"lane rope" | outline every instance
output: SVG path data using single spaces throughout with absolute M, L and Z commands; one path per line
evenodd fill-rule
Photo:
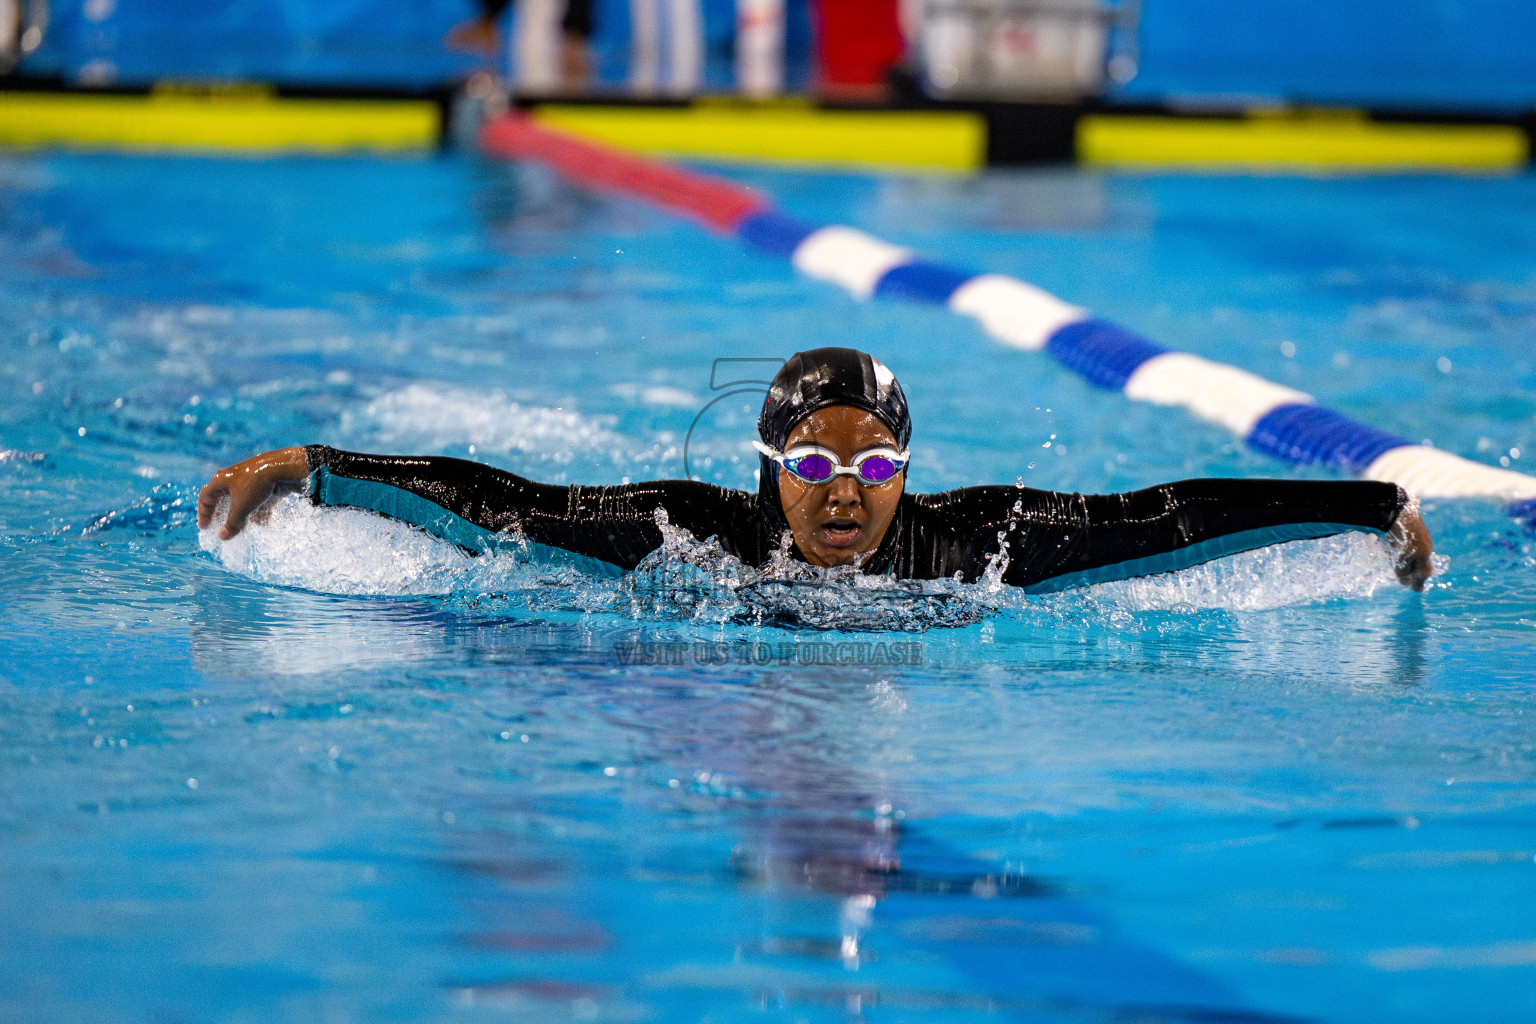
M 1007 347 L 1049 355 L 1096 387 L 1119 391 L 1135 401 L 1184 408 L 1198 418 L 1223 427 L 1256 450 L 1296 464 L 1322 464 L 1367 479 L 1392 481 L 1423 498 L 1487 498 L 1511 501 L 1510 514 L 1536 521 L 1536 477 L 1479 463 L 1366 425 L 1318 404 L 1311 395 L 1272 382 L 1234 366 L 1167 349 L 1019 279 L 992 273 L 979 274 L 923 260 L 912 251 L 845 225 L 814 227 L 780 212 L 766 196 L 744 186 L 552 130 L 514 113 L 487 123 L 480 138 L 484 151 L 497 157 L 544 162 L 575 183 L 596 190 L 639 199 L 737 237 L 762 252 L 786 258 L 803 274 L 841 287 L 857 299 L 895 298 L 941 305 L 977 320 L 987 334 Z

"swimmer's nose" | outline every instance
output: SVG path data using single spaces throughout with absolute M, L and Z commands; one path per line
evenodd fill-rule
M 827 501 L 830 505 L 837 506 L 845 505 L 852 506 L 858 506 L 862 504 L 862 496 L 857 483 L 851 476 L 840 475 L 830 484 Z

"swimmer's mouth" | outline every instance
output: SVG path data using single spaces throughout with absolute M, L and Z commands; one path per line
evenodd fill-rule
M 825 543 L 831 547 L 847 547 L 856 543 L 863 532 L 860 524 L 852 520 L 828 520 L 822 524 L 821 530 Z

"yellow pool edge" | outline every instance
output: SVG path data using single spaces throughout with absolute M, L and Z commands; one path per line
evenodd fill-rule
M 143 95 L 0 91 L 0 148 L 249 154 L 431 151 L 439 145 L 442 127 L 440 105 L 431 99 L 319 98 L 279 97 L 268 86 L 178 87 L 173 84 Z M 1373 121 L 1365 112 L 1348 110 L 1218 117 L 1084 113 L 1075 124 L 1076 161 L 1087 166 L 1150 170 L 1373 173 L 1414 172 L 1498 173 L 1523 169 L 1530 161 L 1530 139 L 1515 124 L 1446 124 Z M 532 116 L 544 124 L 635 152 L 663 156 L 778 165 L 935 173 L 968 173 L 986 166 L 990 132 L 1000 128 L 978 112 L 959 110 L 822 109 L 809 102 L 746 103 L 705 99 L 682 107 L 548 102 L 531 108 Z
M 658 108 L 546 104 L 535 108 L 532 116 L 545 125 L 632 151 L 662 156 L 814 166 L 966 173 L 985 166 L 988 127 L 982 115 L 963 111 L 826 110 L 807 106 L 699 106 Z
M 62 148 L 66 149 L 249 154 L 292 152 L 338 153 L 352 151 L 397 153 L 426 151 L 438 146 L 440 131 L 439 107 L 430 100 L 276 98 L 260 90 L 207 94 L 160 92 L 142 95 L 0 92 L 0 147 L 14 149 Z
M 1081 164 L 1104 167 L 1205 170 L 1244 169 L 1260 170 L 1417 171 L 1486 172 L 1514 171 L 1527 166 L 1530 156 L 1527 134 L 1512 124 L 1441 124 L 1374 122 L 1364 116 L 1312 117 L 1190 118 L 1096 114 L 1082 117 L 1077 126 L 1077 157 Z

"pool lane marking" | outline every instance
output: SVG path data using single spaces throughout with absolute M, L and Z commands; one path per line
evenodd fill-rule
M 839 285 L 856 298 L 863 300 L 872 297 L 879 283 L 898 267 L 911 264 L 914 254 L 911 250 L 890 244 L 852 228 L 832 226 L 818 230 L 806 237 L 793 251 L 790 261 L 796 269 L 812 277 Z
M 889 297 L 937 304 L 977 319 L 986 333 L 1007 346 L 1026 351 L 1042 351 L 1092 384 L 1150 404 L 1182 407 L 1199 418 L 1228 429 L 1254 449 L 1297 464 L 1324 464 L 1365 478 L 1395 482 L 1416 495 L 1433 498 L 1480 497 L 1513 500 L 1512 515 L 1536 518 L 1536 477 L 1489 466 L 1382 431 L 1317 404 L 1313 397 L 1229 365 L 1167 349 L 1021 280 L 998 274 L 977 274 L 916 258 L 911 251 L 849 226 L 812 227 L 775 209 L 768 198 L 743 186 L 557 132 L 516 113 L 487 124 L 481 146 L 494 156 L 545 161 L 579 184 L 649 202 L 736 236 L 759 250 L 789 259 L 804 274 L 842 287 L 856 298 Z
M 1489 497 L 1525 500 L 1519 514 L 1536 513 L 1536 478 L 1480 464 L 1379 430 L 1317 405 L 1314 397 L 1235 367 L 1163 348 L 1028 283 L 999 274 L 976 275 L 924 261 L 895 262 L 871 287 L 867 281 L 875 253 L 894 254 L 904 251 L 849 227 L 811 229 L 792 251 L 796 267 L 813 276 L 842 286 L 858 299 L 877 295 L 938 303 L 977 319 L 988 334 L 1012 348 L 1045 352 L 1098 387 L 1121 390 L 1129 399 L 1184 408 L 1199 418 L 1226 428 L 1257 450 L 1297 464 L 1323 463 L 1368 479 L 1390 480 L 1423 497 Z M 856 267 L 826 259 L 802 259 L 802 254 L 827 248 L 833 238 L 840 253 L 866 254 Z
M 1236 367 L 1211 361 L 1188 353 L 1168 352 L 1146 361 L 1128 378 L 1124 390 L 1128 398 L 1163 406 L 1183 406 L 1199 418 L 1219 425 L 1240 437 L 1248 437 L 1267 411 L 1288 404 L 1315 404 L 1315 399 L 1307 394 L 1272 382 Z
M 1021 280 L 998 274 L 983 274 L 967 279 L 945 300 L 950 309 L 979 320 L 985 332 L 1006 345 L 1028 351 L 1036 351 L 1043 348 L 1047 339 L 1061 327 L 1089 316 L 1088 310 L 1071 304 Z
M 480 147 L 491 154 L 515 160 L 534 160 L 548 164 L 569 179 L 595 190 L 640 199 L 723 232 L 734 233 L 745 218 L 769 205 L 768 199 L 753 190 L 719 178 L 690 172 L 662 161 L 629 155 L 606 145 L 542 127 L 525 115 L 511 114 L 487 122 L 480 135 Z

